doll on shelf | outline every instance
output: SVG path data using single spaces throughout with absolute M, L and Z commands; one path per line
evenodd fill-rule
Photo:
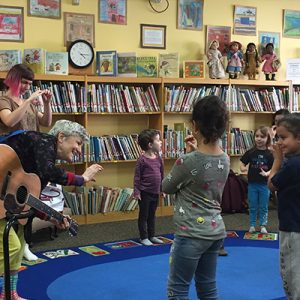
M 263 66 L 262 69 L 265 75 L 265 79 L 268 80 L 275 80 L 275 74 L 278 70 L 281 65 L 280 61 L 275 52 L 274 51 L 274 47 L 273 43 L 268 43 L 265 48 L 265 53 L 262 57 L 262 61 L 265 61 Z M 271 77 L 270 79 L 270 75 L 271 73 Z
M 222 55 L 220 51 L 218 50 L 219 46 L 219 42 L 217 40 L 213 40 L 210 44 L 207 53 L 208 62 L 207 63 L 209 70 L 209 77 L 212 79 L 217 79 L 224 78 L 225 76 L 225 72 L 224 67 L 222 61 Z
M 241 69 L 244 63 L 243 59 L 243 55 L 241 50 L 242 46 L 241 43 L 240 43 L 236 41 L 232 41 L 229 45 L 229 50 L 227 54 L 228 63 L 226 72 L 227 71 L 229 74 L 229 78 L 234 79 L 235 79 L 239 78 L 240 72 L 241 74 Z
M 251 80 L 255 80 L 256 78 L 256 74 L 258 74 L 258 68 L 261 61 L 260 57 L 259 57 L 257 49 L 255 44 L 251 42 L 247 45 L 246 53 L 244 55 L 244 60 L 245 64 L 244 75 L 248 75 L 248 79 Z

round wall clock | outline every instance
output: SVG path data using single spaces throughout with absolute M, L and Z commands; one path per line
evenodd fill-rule
M 74 40 L 70 45 L 68 49 L 69 59 L 69 63 L 75 68 L 82 69 L 80 68 L 85 68 L 92 64 L 94 57 L 94 52 L 93 48 L 91 44 L 85 40 Z

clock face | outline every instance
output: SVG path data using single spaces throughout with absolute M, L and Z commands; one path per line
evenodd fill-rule
M 83 68 L 87 67 L 93 62 L 94 56 L 94 51 L 91 45 L 86 41 L 82 40 L 78 40 L 73 42 L 70 46 L 68 51 L 69 53 L 69 62 L 76 68 Z

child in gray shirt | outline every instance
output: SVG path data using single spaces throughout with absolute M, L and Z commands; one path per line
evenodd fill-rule
M 219 140 L 225 131 L 228 120 L 228 114 L 225 103 L 216 96 L 208 96 L 196 101 L 192 113 L 193 135 L 186 138 L 186 147 L 187 153 L 177 160 L 171 171 L 162 183 L 162 191 L 168 194 L 175 194 L 174 209 L 175 236 L 170 255 L 170 268 L 168 282 L 168 299 L 188 299 L 189 286 L 194 276 L 197 294 L 199 299 L 218 299 L 215 276 L 218 253 L 226 234 L 224 223 L 221 214 L 221 200 L 224 187 L 229 171 L 229 158 L 219 146 Z

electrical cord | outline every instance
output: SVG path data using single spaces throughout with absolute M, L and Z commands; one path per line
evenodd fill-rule
M 165 9 L 164 9 L 160 11 L 154 8 L 151 0 L 149 0 L 149 3 L 151 7 L 154 11 L 158 13 L 162 13 L 166 11 L 169 7 L 169 0 L 164 0 L 166 1 L 166 5 Z

